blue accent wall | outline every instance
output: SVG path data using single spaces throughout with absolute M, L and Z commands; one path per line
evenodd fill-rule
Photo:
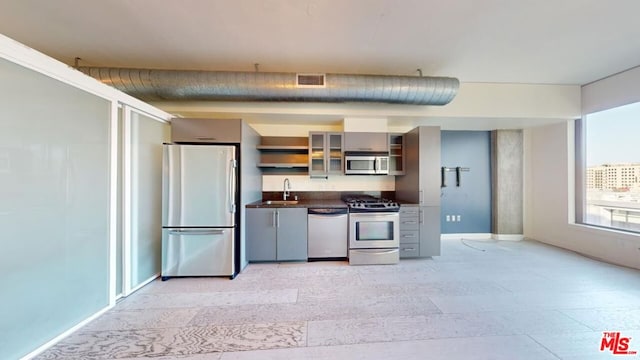
M 491 233 L 491 166 L 490 161 L 491 157 L 490 150 L 491 142 L 490 131 L 441 131 L 441 162 L 442 166 L 454 168 L 459 166 L 469 168 L 470 171 L 461 173 L 460 187 L 456 187 L 456 171 L 446 172 L 446 183 L 447 187 L 441 188 L 441 230 L 443 234 L 452 233 Z M 461 222 L 446 221 L 446 215 L 455 216 L 460 215 Z

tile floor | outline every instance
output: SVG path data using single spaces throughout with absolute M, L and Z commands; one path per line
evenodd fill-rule
M 573 253 L 532 241 L 510 242 L 459 240 L 445 240 L 441 255 L 432 259 L 403 260 L 398 266 L 350 266 L 345 262 L 252 264 L 233 281 L 221 278 L 182 278 L 154 282 L 122 301 L 113 309 L 41 355 L 38 359 L 134 359 L 145 358 L 174 359 L 404 359 L 567 359 L 640 358 L 640 355 L 613 355 L 611 351 L 599 351 L 603 331 L 620 331 L 623 336 L 631 337 L 630 350 L 640 351 L 640 272 L 592 260 Z

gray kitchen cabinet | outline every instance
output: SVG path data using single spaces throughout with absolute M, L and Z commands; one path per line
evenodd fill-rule
M 322 177 L 326 178 L 329 174 L 342 174 L 343 170 L 343 133 L 339 132 L 309 132 L 309 173 L 310 177 Z
M 276 254 L 276 259 L 280 261 L 295 260 L 307 260 L 307 208 L 278 208 L 276 216 L 277 239 Z
M 399 247 L 400 257 L 403 258 L 419 257 L 420 253 L 420 246 L 419 242 L 420 240 L 420 225 L 419 221 L 420 209 L 417 204 L 402 204 L 399 213 L 399 232 L 400 236 Z
M 250 208 L 246 209 L 247 217 L 246 225 L 247 233 L 247 257 L 250 262 L 265 261 L 284 261 L 307 260 L 307 208 Z
M 418 204 L 421 206 L 440 206 L 440 190 L 441 178 L 440 174 L 441 162 L 441 151 L 440 128 L 433 126 L 422 126 L 416 128 L 405 134 L 405 162 L 406 166 L 405 175 L 396 177 L 396 197 L 400 200 Z
M 404 138 L 405 150 L 405 175 L 396 176 L 396 199 L 416 204 L 420 207 L 419 222 L 419 257 L 440 256 L 440 197 L 441 193 L 440 182 L 441 155 L 440 134 L 440 128 L 432 126 L 422 126 L 414 129 L 405 134 Z
M 242 139 L 242 119 L 211 119 L 189 118 L 173 118 L 171 121 L 171 140 L 175 143 L 185 142 L 194 143 L 240 143 Z
M 369 152 L 389 152 L 389 148 L 388 133 L 361 132 L 344 132 L 344 152 L 360 152 L 364 151 Z
M 247 251 L 247 259 L 250 261 L 276 261 L 276 238 L 277 234 L 275 224 L 275 209 L 269 208 L 251 208 L 246 210 L 246 229 Z
M 419 229 L 420 237 L 420 245 L 419 249 L 420 257 L 427 257 L 441 255 L 441 234 L 440 207 L 430 206 L 420 206 L 420 213 Z

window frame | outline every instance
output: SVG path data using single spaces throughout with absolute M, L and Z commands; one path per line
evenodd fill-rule
M 590 223 L 585 220 L 587 201 L 587 163 L 586 154 L 587 156 L 587 138 L 586 140 L 587 117 L 591 114 L 583 114 L 583 116 L 574 121 L 574 145 L 575 149 L 574 154 L 574 218 L 575 224 L 598 228 L 604 230 L 620 232 L 636 235 L 640 235 L 640 230 L 636 230 Z M 602 110 L 601 111 L 611 110 L 618 107 Z

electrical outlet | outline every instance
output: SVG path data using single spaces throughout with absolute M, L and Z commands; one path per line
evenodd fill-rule
M 456 221 L 459 222 L 461 221 L 461 215 L 457 215 L 456 217 Z
M 446 215 L 446 222 L 450 222 L 451 220 L 451 216 L 450 215 Z

